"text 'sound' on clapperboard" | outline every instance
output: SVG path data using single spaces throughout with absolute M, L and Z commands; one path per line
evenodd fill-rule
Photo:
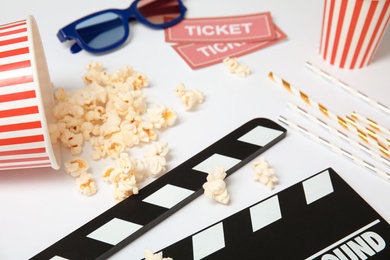
M 274 259 L 279 260 L 294 259 L 349 260 L 371 259 L 384 260 L 390 260 L 390 225 L 335 172 L 331 167 L 233 215 L 161 250 L 164 257 L 170 257 L 176 260 L 184 259 L 188 260 L 195 259 L 225 259 Z
M 275 122 L 265 118 L 256 118 L 246 123 L 172 170 L 146 186 L 137 195 L 129 197 L 95 218 L 30 259 L 70 259 L 74 260 L 83 259 L 105 259 L 127 245 L 203 193 L 202 185 L 206 182 L 207 175 L 216 166 L 224 167 L 228 176 L 241 167 L 283 139 L 288 131 Z

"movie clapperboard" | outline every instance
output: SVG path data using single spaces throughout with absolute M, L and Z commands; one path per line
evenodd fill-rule
M 206 228 L 159 251 L 163 253 L 163 257 L 170 257 L 175 260 L 222 259 L 263 259 L 267 260 L 302 259 L 310 260 L 314 259 L 331 260 L 390 259 L 390 225 L 335 172 L 331 167 L 274 195 L 232 215 Z
M 264 118 L 256 118 L 246 123 L 194 156 L 141 189 L 139 193 L 122 201 L 41 252 L 30 259 L 53 259 L 60 260 L 69 259 L 73 260 L 84 259 L 105 259 L 130 243 L 203 193 L 202 185 L 206 182 L 207 174 L 216 166 L 221 166 L 225 168 L 228 176 L 241 167 L 246 164 L 283 139 L 287 132 L 283 127 L 271 120 Z

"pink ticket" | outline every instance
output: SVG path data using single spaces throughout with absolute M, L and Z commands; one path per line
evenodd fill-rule
M 181 56 L 192 69 L 197 69 L 201 68 L 222 62 L 224 58 L 229 57 L 238 57 L 264 48 L 283 40 L 288 37 L 278 27 L 274 26 L 276 33 L 276 39 L 267 41 L 257 42 L 224 43 L 202 43 L 180 44 L 172 46 L 177 53 Z
M 189 42 L 193 43 L 200 42 L 240 42 L 263 41 L 274 39 L 276 36 L 270 12 L 263 12 L 265 13 L 260 13 L 248 15 L 223 17 L 209 18 L 189 18 L 185 19 L 175 26 L 165 29 L 165 38 L 166 42 Z

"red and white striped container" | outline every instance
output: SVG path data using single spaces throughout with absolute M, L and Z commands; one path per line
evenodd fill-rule
M 320 48 L 320 53 L 323 59 L 331 64 L 340 68 L 352 69 L 361 68 L 368 65 L 372 60 L 388 24 L 390 19 L 390 0 L 324 0 L 324 8 Z
M 40 167 L 51 167 L 58 170 L 60 163 L 60 150 L 59 145 L 51 145 L 47 124 L 56 121 L 51 114 L 51 109 L 54 105 L 53 91 L 38 29 L 33 16 L 28 16 L 26 20 L 0 25 L 0 170 Z

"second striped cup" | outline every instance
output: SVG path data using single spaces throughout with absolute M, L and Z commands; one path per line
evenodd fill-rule
M 390 0 L 324 0 L 324 8 L 320 48 L 320 53 L 323 59 L 333 65 L 340 68 L 351 69 L 361 68 L 367 66 L 372 60 L 389 23 L 390 13 Z

